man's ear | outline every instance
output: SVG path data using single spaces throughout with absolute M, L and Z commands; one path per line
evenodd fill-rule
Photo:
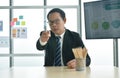
M 66 23 L 66 18 L 64 18 L 64 23 Z

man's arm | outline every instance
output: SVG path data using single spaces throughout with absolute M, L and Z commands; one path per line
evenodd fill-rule
M 89 54 L 87 54 L 86 59 L 86 66 L 89 66 L 91 62 L 91 58 L 90 58 Z
M 43 31 L 40 33 L 40 37 L 37 41 L 36 46 L 38 50 L 44 50 L 46 46 L 47 42 L 49 39 L 51 35 L 50 36 L 50 31 Z
M 38 39 L 36 44 L 36 48 L 39 50 L 44 50 L 46 45 L 42 46 L 44 45 L 41 45 L 39 39 Z

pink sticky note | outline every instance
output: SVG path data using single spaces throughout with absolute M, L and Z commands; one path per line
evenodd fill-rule
M 12 20 L 11 25 L 12 26 L 14 26 L 14 22 Z

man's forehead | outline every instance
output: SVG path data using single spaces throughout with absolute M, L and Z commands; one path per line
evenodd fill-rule
M 49 17 L 53 17 L 60 16 L 60 13 L 56 12 L 49 14 Z
M 54 16 L 49 16 L 49 20 L 53 21 L 59 19 L 61 19 L 61 16 L 59 15 L 54 15 L 56 16 L 52 15 Z

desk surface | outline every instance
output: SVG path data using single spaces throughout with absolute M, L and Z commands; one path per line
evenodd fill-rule
M 77 71 L 74 69 L 69 69 L 66 67 L 15 67 L 7 69 L 0 69 L 0 78 L 120 78 L 120 73 L 119 75 L 120 71 L 119 68 L 106 66 L 94 66 L 96 67 L 92 66 L 94 67 L 87 67 L 86 70 L 82 71 Z

